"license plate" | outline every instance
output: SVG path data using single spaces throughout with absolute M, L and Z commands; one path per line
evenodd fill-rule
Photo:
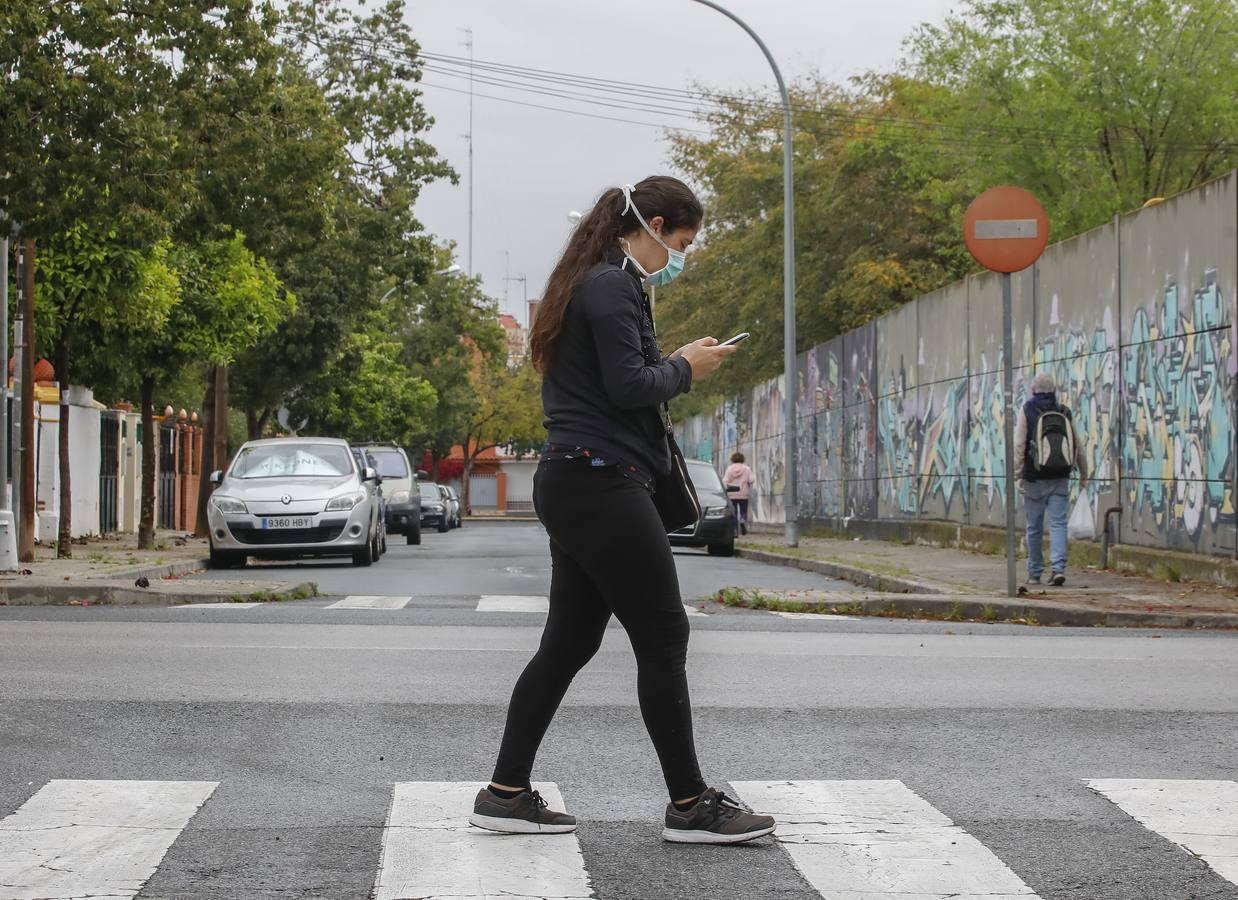
M 305 516 L 301 517 L 293 516 L 283 516 L 279 517 L 263 517 L 261 520 L 261 529 L 300 529 L 313 527 L 314 522 L 312 517 Z

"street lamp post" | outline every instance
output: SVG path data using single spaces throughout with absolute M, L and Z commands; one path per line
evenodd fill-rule
M 797 499 L 798 457 L 796 398 L 798 387 L 796 351 L 794 231 L 793 162 L 793 122 L 789 95 L 780 71 L 769 50 L 759 36 L 739 17 L 712 0 L 694 0 L 726 16 L 738 25 L 757 43 L 772 68 L 780 93 L 784 114 L 784 358 L 785 384 L 784 392 L 785 442 L 785 544 L 790 547 L 798 546 L 798 503 Z

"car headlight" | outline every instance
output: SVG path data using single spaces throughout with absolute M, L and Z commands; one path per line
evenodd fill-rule
M 441 512 L 443 507 L 440 503 L 429 503 L 424 505 L 424 509 L 428 512 Z
M 730 513 L 729 507 L 706 507 L 704 511 L 704 518 L 709 519 L 719 519 L 727 517 Z
M 397 491 L 392 494 L 390 502 L 394 504 L 403 504 L 408 502 L 410 498 L 410 491 Z
M 326 511 L 347 511 L 351 510 L 366 499 L 366 492 L 355 492 L 335 497 L 330 500 L 326 507 Z
M 237 499 L 225 496 L 215 495 L 210 499 L 220 513 L 246 514 L 248 511 L 245 503 Z

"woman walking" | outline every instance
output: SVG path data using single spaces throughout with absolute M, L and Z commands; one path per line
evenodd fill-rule
M 674 178 L 655 175 L 634 186 L 607 189 L 577 227 L 551 275 L 530 336 L 531 358 L 543 375 L 542 395 L 549 438 L 534 479 L 533 504 L 549 535 L 552 566 L 549 613 L 540 647 L 514 686 L 492 782 L 478 793 L 470 823 L 491 830 L 518 833 L 561 833 L 575 830 L 575 817 L 551 809 L 530 786 L 530 774 L 539 745 L 574 676 L 598 650 L 612 613 L 626 630 L 637 658 L 639 707 L 660 761 L 670 797 L 662 835 L 667 841 L 736 844 L 773 832 L 774 819 L 749 813 L 702 780 L 695 751 L 685 664 L 689 629 L 667 535 L 650 493 L 656 476 L 670 471 L 670 455 L 659 407 L 717 369 L 736 348 L 719 346 L 714 338 L 699 339 L 664 358 L 656 341 L 650 306 L 641 284 L 666 285 L 678 275 L 704 214 L 690 188 Z
M 735 510 L 738 525 L 741 534 L 747 534 L 746 524 L 751 488 L 755 482 L 755 477 L 751 468 L 745 464 L 745 458 L 742 452 L 734 452 L 731 457 L 731 462 L 723 476 L 723 482 L 725 486 L 737 485 L 739 490 L 730 494 Z

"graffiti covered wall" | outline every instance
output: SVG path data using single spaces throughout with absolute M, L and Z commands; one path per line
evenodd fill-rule
M 1120 541 L 1218 554 L 1238 553 L 1235 509 L 1238 402 L 1238 345 L 1234 333 L 1238 292 L 1238 172 L 1047 249 L 1037 265 L 1012 277 L 1015 398 L 1021 404 L 1037 371 L 1051 371 L 1059 386 L 1059 399 L 1073 409 L 1091 478 L 1072 497 L 1072 520 L 1100 529 L 1106 508 L 1121 507 Z M 921 518 L 998 525 L 1006 518 L 1001 279 L 987 272 L 926 295 L 870 324 L 800 355 L 796 386 L 800 517 L 826 521 Z M 678 426 L 686 453 L 720 465 L 736 450 L 744 452 L 759 479 L 751 513 L 758 522 L 784 521 L 785 458 L 782 377 L 727 401 L 714 415 L 698 417 Z

